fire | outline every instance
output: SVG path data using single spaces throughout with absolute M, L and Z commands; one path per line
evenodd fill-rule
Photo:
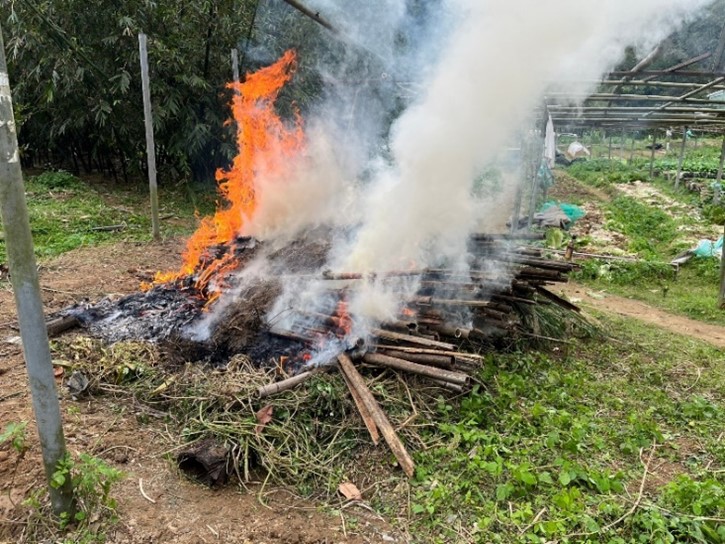
M 188 241 L 183 256 L 183 265 L 178 272 L 158 273 L 155 279 L 157 283 L 174 281 L 183 277 L 196 275 L 195 288 L 204 290 L 214 278 L 218 279 L 238 265 L 231 248 L 224 255 L 214 255 L 212 249 L 216 246 L 229 244 L 238 236 L 246 234 L 245 226 L 257 210 L 258 201 L 257 194 L 270 179 L 279 179 L 290 163 L 290 159 L 299 154 L 304 145 L 304 135 L 299 115 L 292 127 L 288 127 L 275 111 L 274 106 L 280 91 L 292 78 L 296 65 L 296 53 L 290 49 L 276 63 L 247 76 L 243 83 L 231 83 L 227 86 L 234 91 L 231 107 L 237 128 L 237 142 L 238 152 L 229 170 L 220 169 L 216 173 L 218 189 L 223 201 L 213 216 L 203 218 L 197 230 Z
M 348 303 L 344 300 L 340 300 L 337 305 L 334 318 L 336 322 L 336 324 L 343 336 L 349 335 L 352 330 L 352 326 L 353 324 L 352 319 L 348 311 Z

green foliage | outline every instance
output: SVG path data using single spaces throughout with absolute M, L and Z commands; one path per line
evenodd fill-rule
M 426 534 L 431 542 L 456 542 L 462 533 L 479 542 L 722 542 L 722 530 L 719 524 L 704 517 L 721 517 L 723 510 L 723 485 L 706 467 L 725 460 L 712 433 L 725 424 L 722 403 L 711 400 L 722 383 L 719 352 L 631 322 L 611 322 L 612 334 L 627 346 L 627 365 L 621 365 L 621 343 L 585 342 L 566 355 L 557 351 L 491 356 L 479 377 L 482 384 L 457 404 L 440 398 L 437 408 L 439 423 L 427 440 L 435 445 L 416 454 L 417 469 L 411 506 L 418 534 Z M 682 390 L 675 373 L 684 357 L 696 357 L 704 369 L 693 394 L 678 398 L 674 391 Z M 655 481 L 634 513 L 626 516 L 642 476 L 641 454 L 654 448 L 657 459 L 650 466 Z M 675 443 L 682 437 L 698 442 L 703 452 L 688 470 L 677 457 Z M 660 481 L 660 457 L 669 457 L 680 472 Z
M 143 241 L 150 239 L 150 212 L 145 187 L 128 187 L 111 194 L 102 186 L 83 181 L 64 171 L 44 173 L 26 180 L 28 209 L 36 254 L 39 258 L 52 257 L 79 247 L 122 240 Z M 177 189 L 162 190 L 162 215 L 171 216 L 175 219 L 162 225 L 163 235 L 187 234 L 195 227 L 194 208 L 187 193 Z M 202 213 L 208 213 L 213 207 L 213 194 L 191 195 Z M 0 264 L 6 261 L 4 239 L 0 235 Z M 117 231 L 94 230 L 94 228 L 121 224 L 121 229 Z
M 76 461 L 69 456 L 60 462 L 51 479 L 51 485 L 57 488 L 63 486 L 69 478 L 74 492 L 75 512 L 62 514 L 60 522 L 62 529 L 74 524 L 79 530 L 101 517 L 115 519 L 116 501 L 110 495 L 111 487 L 123 478 L 123 473 L 110 466 L 100 459 L 86 454 L 81 454 Z
M 725 225 L 725 204 L 721 202 L 720 204 L 708 204 L 704 206 L 702 212 L 703 218 L 713 224 L 720 225 Z
M 604 159 L 593 159 L 585 161 L 577 161 L 566 169 L 568 173 L 587 184 L 597 187 L 608 187 L 617 183 L 627 183 L 638 180 L 646 179 L 647 175 L 644 171 L 632 168 L 631 166 L 621 161 Z
M 142 31 L 149 35 L 149 57 L 157 155 L 161 180 L 193 173 L 199 179 L 206 179 L 235 153 L 235 142 L 224 122 L 229 116 L 226 105 L 229 95 L 224 85 L 231 79 L 229 52 L 252 21 L 256 0 L 182 2 L 177 0 L 116 2 L 96 2 L 93 9 L 78 1 L 29 0 L 25 2 L 2 1 L 8 17 L 3 21 L 10 73 L 20 128 L 19 137 L 24 161 L 39 164 L 49 160 L 87 171 L 109 168 L 109 162 L 138 173 L 145 145 L 137 34 Z
M 608 213 L 608 228 L 625 234 L 629 239 L 630 249 L 650 258 L 656 257 L 659 251 L 665 252 L 675 239 L 677 235 L 677 226 L 674 220 L 667 214 L 661 210 L 645 204 L 631 197 L 625 196 L 618 196 L 605 206 Z
M 24 455 L 28 448 L 27 443 L 26 432 L 27 422 L 9 422 L 6 426 L 2 433 L 0 433 L 0 445 L 6 443 L 10 443 L 11 447 L 20 455 Z

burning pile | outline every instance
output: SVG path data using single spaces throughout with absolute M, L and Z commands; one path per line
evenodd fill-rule
M 224 203 L 213 217 L 204 219 L 187 244 L 180 271 L 160 275 L 144 292 L 86 307 L 71 308 L 65 313 L 81 321 L 93 334 L 110 341 L 141 339 L 160 343 L 182 359 L 207 359 L 222 365 L 234 354 L 245 354 L 259 367 L 274 369 L 280 380 L 257 391 L 261 398 L 298 386 L 316 373 L 339 368 L 375 444 L 382 433 L 408 476 L 413 472 L 413 463 L 357 369 L 363 364 L 416 374 L 456 394 L 464 393 L 485 347 L 522 336 L 546 339 L 536 312 L 556 305 L 568 311 L 579 309 L 546 289 L 552 283 L 565 281 L 572 264 L 544 259 L 542 250 L 522 245 L 520 241 L 541 238 L 537 235 L 474 235 L 469 240 L 467 268 L 427 268 L 371 273 L 329 271 L 325 267 L 331 248 L 331 228 L 308 229 L 294 239 L 257 240 L 251 233 L 261 197 L 270 184 L 281 183 L 292 174 L 290 167 L 306 145 L 299 117 L 291 129 L 274 112 L 274 101 L 294 70 L 295 56 L 289 51 L 275 64 L 249 76 L 243 84 L 233 84 L 233 110 L 238 129 L 239 152 L 230 169 L 216 174 Z M 399 302 L 397 314 L 377 321 L 350 312 L 349 300 L 370 287 L 393 293 Z M 280 298 L 283 293 L 292 291 L 298 296 Z

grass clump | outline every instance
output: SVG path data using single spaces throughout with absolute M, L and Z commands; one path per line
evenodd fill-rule
M 640 254 L 646 258 L 655 258 L 668 252 L 670 246 L 677 237 L 677 224 L 668 214 L 656 208 L 646 205 L 631 197 L 625 196 L 618 196 L 604 206 L 608 214 L 608 229 L 624 233 L 629 238 L 629 249 Z

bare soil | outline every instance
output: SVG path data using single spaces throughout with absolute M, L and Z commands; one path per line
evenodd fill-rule
M 590 288 L 574 283 L 559 285 L 558 293 L 563 295 L 573 302 L 590 306 L 596 309 L 635 319 L 658 326 L 671 332 L 684 335 L 704 341 L 721 348 L 725 348 L 725 327 L 698 321 L 666 312 L 642 302 L 614 295 L 596 292 Z
M 112 493 L 118 500 L 119 522 L 109 530 L 108 542 L 130 544 L 173 542 L 185 544 L 218 542 L 311 544 L 320 543 L 409 542 L 364 504 L 339 504 L 341 515 L 328 514 L 319 504 L 298 498 L 291 491 L 268 486 L 244 489 L 232 484 L 215 491 L 189 481 L 177 471 L 170 458 L 180 443 L 180 429 L 172 429 L 129 398 L 98 397 L 76 403 L 63 393 L 61 399 L 68 449 L 75 454 L 83 452 L 100 457 L 127 475 Z M 34 490 L 43 486 L 44 480 L 21 350 L 18 344 L 11 341 L 18 333 L 13 299 L 9 283 L 0 282 L 0 431 L 10 422 L 29 421 L 28 434 L 30 448 L 22 459 L 6 445 L 0 446 L 0 543 L 37 541 L 40 536 L 28 522 L 28 512 L 20 503 Z M 179 264 L 180 241 L 172 240 L 158 244 L 125 243 L 73 251 L 43 265 L 40 270 L 44 301 L 49 314 L 86 298 L 95 300 L 107 295 L 133 292 L 157 270 L 174 270 Z

